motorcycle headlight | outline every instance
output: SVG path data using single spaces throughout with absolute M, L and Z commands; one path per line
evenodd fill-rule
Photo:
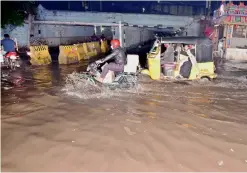
M 31 54 L 31 52 L 27 52 L 27 55 L 30 56 Z
M 15 56 L 10 56 L 10 59 L 15 60 L 18 58 Z

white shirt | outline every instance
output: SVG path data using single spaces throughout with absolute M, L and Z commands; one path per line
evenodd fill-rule
M 223 49 L 223 41 L 221 41 L 223 40 L 219 41 L 218 46 L 218 51 Z

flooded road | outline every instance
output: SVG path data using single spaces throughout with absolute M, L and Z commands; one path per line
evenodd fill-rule
M 87 93 L 80 88 L 72 90 L 66 81 L 66 77 L 74 71 L 85 71 L 85 65 L 58 66 L 50 67 L 37 67 L 20 72 L 15 75 L 23 75 L 26 81 L 19 86 L 13 86 L 6 81 L 2 81 L 2 117 L 2 171 L 9 171 L 247 171 L 247 107 L 247 63 L 240 63 L 226 62 L 223 66 L 219 67 L 217 80 L 212 82 L 175 82 L 153 81 L 146 76 L 141 76 L 139 86 L 133 89 L 112 91 L 98 90 L 93 93 Z M 72 76 L 76 81 L 76 76 Z

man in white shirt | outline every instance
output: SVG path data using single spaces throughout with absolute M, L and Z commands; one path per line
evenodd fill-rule
M 220 54 L 221 60 L 223 58 L 224 52 L 224 48 L 223 50 L 224 46 L 225 37 L 221 39 L 220 39 L 218 43 L 218 51 Z

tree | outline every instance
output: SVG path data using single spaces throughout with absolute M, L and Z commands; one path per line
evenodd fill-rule
M 35 2 L 31 1 L 1 1 L 1 28 L 5 28 L 8 25 L 22 26 L 24 23 L 24 21 L 30 13 L 34 15 L 36 11 L 36 6 Z

